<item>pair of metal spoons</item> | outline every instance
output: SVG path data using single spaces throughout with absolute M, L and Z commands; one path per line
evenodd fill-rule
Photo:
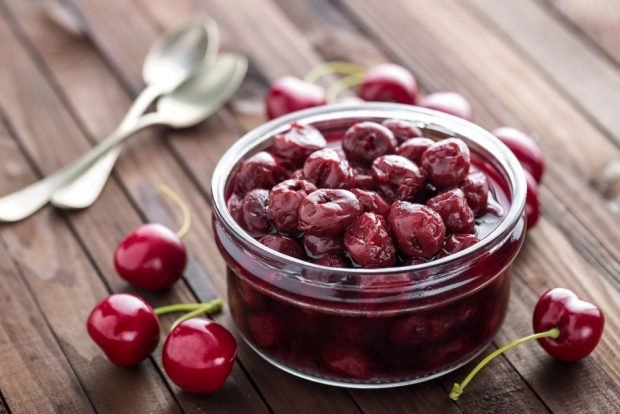
M 115 131 L 108 137 L 100 142 L 80 158 L 43 179 L 23 189 L 0 198 L 0 221 L 13 222 L 26 218 L 50 202 L 57 207 L 74 209 L 88 207 L 98 198 L 121 151 L 121 143 L 128 137 L 149 126 L 160 125 L 175 128 L 184 128 L 198 124 L 219 109 L 237 90 L 247 71 L 247 59 L 240 55 L 231 53 L 219 54 L 219 33 L 215 22 L 205 19 L 189 23 L 164 34 L 149 51 L 143 66 L 143 78 L 147 86 L 136 99 Z M 149 106 L 157 99 L 155 112 L 145 113 Z

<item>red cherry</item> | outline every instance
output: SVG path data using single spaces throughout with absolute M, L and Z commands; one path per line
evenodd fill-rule
M 260 238 L 259 242 L 267 247 L 289 256 L 294 257 L 300 259 L 305 259 L 306 256 L 303 248 L 299 242 L 291 238 L 285 236 L 279 235 L 267 235 Z
M 352 180 L 352 171 L 347 160 L 342 158 L 335 150 L 327 148 L 312 153 L 305 161 L 303 171 L 305 179 L 313 183 L 320 188 L 348 188 Z
M 284 327 L 280 319 L 271 313 L 263 312 L 263 313 L 251 314 L 246 318 L 251 339 L 260 347 L 267 348 L 277 345 L 280 340 L 284 332 Z
M 382 122 L 382 125 L 388 128 L 393 134 L 397 140 L 399 144 L 401 144 L 406 141 L 412 138 L 417 137 L 422 137 L 423 135 L 422 131 L 412 122 L 396 119 L 387 119 Z
M 401 252 L 408 257 L 414 257 L 431 258 L 441 249 L 446 232 L 446 228 L 440 215 L 429 207 L 422 205 L 401 201 L 397 201 L 392 205 L 389 217 L 389 223 L 392 234 Z
M 265 151 L 262 151 L 255 154 L 246 160 L 242 162 L 240 167 L 235 176 L 235 181 L 236 191 L 242 195 L 254 189 L 258 188 L 269 189 L 275 185 L 286 176 L 283 168 L 273 155 Z
M 456 253 L 469 247 L 477 243 L 478 239 L 476 235 L 470 234 L 453 234 L 446 238 L 442 249 L 441 256 L 447 256 Z
M 374 159 L 382 155 L 394 153 L 397 142 L 393 134 L 389 129 L 382 125 L 374 122 L 367 121 L 354 124 L 346 132 L 342 140 L 342 147 L 346 155 L 348 160 L 366 165 L 371 164 Z
M 565 288 L 555 288 L 548 291 L 541 296 L 536 305 L 533 317 L 533 328 L 536 333 L 547 331 L 553 328 L 559 328 L 560 333 L 557 338 L 546 338 L 538 339 L 539 344 L 552 356 L 563 361 L 574 362 L 582 359 L 589 355 L 596 347 L 602 335 L 604 326 L 604 316 L 602 312 L 597 306 L 579 299 L 576 294 Z
M 435 143 L 434 141 L 428 138 L 421 137 L 417 137 L 405 141 L 396 149 L 396 153 L 412 161 L 418 165 L 420 165 L 422 156 L 425 151 Z
M 349 191 L 345 190 L 329 189 L 319 189 L 306 197 L 301 203 L 298 211 L 299 223 L 299 229 L 307 233 L 318 236 L 337 236 L 342 234 L 345 230 L 363 211 L 362 205 L 355 195 Z
M 350 190 L 357 197 L 361 204 L 363 208 L 364 212 L 369 212 L 376 213 L 382 216 L 387 219 L 389 215 L 390 209 L 390 205 L 377 193 L 373 191 L 369 191 L 356 188 Z
M 316 186 L 309 182 L 304 180 L 285 180 L 274 186 L 269 194 L 269 208 L 275 225 L 278 230 L 285 233 L 294 234 L 299 232 L 297 211 L 301 202 L 310 193 L 316 190 Z
M 396 260 L 396 249 L 389 234 L 386 221 L 383 216 L 373 213 L 362 213 L 347 229 L 344 236 L 344 243 L 351 257 L 360 265 L 367 268 L 374 268 L 389 267 L 393 266 Z
M 374 182 L 380 193 L 388 202 L 392 202 L 396 200 L 411 200 L 424 188 L 427 178 L 425 172 L 419 168 L 416 164 L 406 158 L 399 155 L 385 155 L 375 159 L 372 164 L 371 171 Z
M 149 356 L 157 347 L 160 331 L 158 319 L 150 305 L 141 298 L 128 294 L 114 294 L 104 299 L 92 309 L 87 321 L 87 330 L 89 335 L 93 340 L 103 351 L 109 360 L 113 363 L 120 366 L 131 366 L 136 365 Z
M 367 379 L 370 375 L 370 368 L 371 364 L 369 358 L 360 350 L 356 347 L 344 344 L 329 344 L 323 348 L 321 353 L 323 360 L 327 366 L 336 372 L 342 374 L 358 379 Z
M 241 209 L 243 219 L 242 223 L 245 229 L 251 236 L 256 237 L 271 233 L 274 227 L 271 214 L 269 207 L 270 191 L 263 189 L 254 189 L 247 193 L 242 200 Z
M 367 101 L 384 101 L 408 104 L 415 104 L 417 98 L 418 90 L 417 82 L 411 72 L 401 66 L 395 64 L 388 63 L 378 65 L 368 70 L 365 75 L 363 80 L 358 89 L 358 96 Z
M 544 160 L 540 149 L 534 140 L 524 133 L 514 128 L 508 127 L 501 127 L 493 131 L 493 134 L 509 147 L 516 157 L 521 163 L 524 168 L 531 174 L 537 183 L 540 183 L 544 170 Z
M 538 189 L 538 185 L 535 179 L 528 172 L 524 170 L 527 185 L 526 202 L 525 210 L 527 221 L 527 230 L 533 227 L 536 225 L 539 218 L 540 211 L 539 210 Z
M 265 101 L 268 119 L 273 119 L 286 114 L 299 110 L 316 106 L 324 105 L 326 101 L 325 91 L 319 86 L 291 76 L 286 76 L 275 81 L 271 86 L 266 96 Z
M 165 372 L 174 383 L 182 389 L 188 392 L 202 394 L 210 394 L 223 386 L 233 367 L 237 351 L 237 343 L 234 337 L 227 329 L 215 322 L 205 319 L 193 318 L 179 324 L 169 333 L 163 346 L 162 359 Z
M 473 115 L 471 106 L 467 100 L 460 94 L 453 92 L 438 92 L 422 97 L 418 103 L 419 106 L 447 113 L 468 120 L 473 120 Z
M 293 123 L 288 131 L 277 135 L 273 140 L 273 147 L 272 151 L 280 158 L 285 160 L 296 167 L 301 166 L 306 158 L 313 152 L 326 147 L 326 140 L 319 130 L 311 126 L 297 123 Z
M 470 151 L 467 145 L 461 140 L 457 138 L 449 138 L 437 142 L 430 146 L 423 154 L 421 160 L 421 164 L 429 176 L 430 182 L 438 188 L 447 188 L 457 186 L 468 175 L 470 164 Z
M 488 205 L 488 199 L 489 187 L 487 178 L 481 171 L 475 171 L 468 174 L 459 186 L 464 193 L 469 206 L 478 218 L 486 213 Z
M 349 260 L 341 256 L 333 255 L 328 255 L 314 260 L 313 263 L 324 266 L 335 268 L 346 268 L 350 267 Z
M 475 219 L 474 214 L 469 206 L 462 190 L 457 188 L 457 189 L 450 190 L 433 197 L 427 201 L 426 205 L 438 213 L 442 217 L 448 233 L 475 233 Z
M 116 270 L 121 277 L 134 286 L 153 291 L 160 291 L 171 287 L 182 275 L 186 266 L 187 260 L 186 248 L 182 240 L 170 229 L 160 224 L 151 223 L 140 226 L 130 233 L 117 247 L 114 254 L 114 263 Z
M 339 255 L 344 253 L 345 247 L 341 236 L 316 236 L 309 234 L 304 234 L 303 241 L 305 249 L 309 256 L 313 258 L 319 258 L 330 255 Z

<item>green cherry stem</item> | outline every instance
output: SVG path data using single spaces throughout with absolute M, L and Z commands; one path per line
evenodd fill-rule
M 455 383 L 449 395 L 450 399 L 457 401 L 460 396 L 463 392 L 465 388 L 469 383 L 481 369 L 497 356 L 514 347 L 523 343 L 544 338 L 550 338 L 557 339 L 560 335 L 560 329 L 556 327 L 549 330 L 524 337 L 511 342 L 503 346 L 490 354 L 478 363 L 475 367 L 465 378 L 461 383 Z
M 348 75 L 356 74 L 361 76 L 365 72 L 365 68 L 360 65 L 348 62 L 336 61 L 327 62 L 317 66 L 306 75 L 304 79 L 307 82 L 314 83 L 324 76 L 335 73 L 339 74 Z
M 162 184 L 158 186 L 158 190 L 164 195 L 168 198 L 178 207 L 181 212 L 183 218 L 183 222 L 180 228 L 176 233 L 179 238 L 183 238 L 187 233 L 191 226 L 191 216 L 189 208 L 187 204 L 172 190 L 167 186 Z
M 170 330 L 174 329 L 176 326 L 184 321 L 203 314 L 210 313 L 214 313 L 219 311 L 222 309 L 223 303 L 221 299 L 215 299 L 205 303 L 191 303 L 170 305 L 159 307 L 154 310 L 155 314 L 159 316 L 171 313 L 182 312 L 189 312 L 176 320 L 171 327 Z
M 337 98 L 339 94 L 348 89 L 363 82 L 363 76 L 360 72 L 346 77 L 333 83 L 328 89 L 326 95 L 326 102 L 333 103 Z
M 217 311 L 221 309 L 222 303 L 220 300 L 216 307 L 209 303 L 206 304 L 200 308 L 186 314 L 177 319 L 171 326 L 170 331 L 171 331 L 177 326 L 181 323 L 185 321 L 193 318 L 200 315 Z

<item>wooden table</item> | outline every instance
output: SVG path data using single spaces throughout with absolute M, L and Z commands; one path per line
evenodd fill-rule
M 71 0 L 60 3 L 39 0 L 0 0 L 0 193 L 14 191 L 73 160 L 112 130 L 141 87 L 141 63 L 146 51 L 161 31 L 196 15 L 211 15 L 221 26 L 225 49 L 243 52 L 251 59 L 251 72 L 233 101 L 200 127 L 179 133 L 145 132 L 128 145 L 101 199 L 87 211 L 67 213 L 48 208 L 24 222 L 0 226 L 0 413 L 171 412 L 243 413 L 456 412 L 620 412 L 619 313 L 620 259 L 620 3 L 615 0 L 401 0 L 263 0 L 259 1 L 205 0 Z M 508 317 L 490 349 L 531 332 L 531 312 L 538 295 L 549 287 L 564 286 L 601 305 L 607 316 L 606 332 L 594 355 L 577 364 L 558 364 L 534 343 L 512 350 L 479 375 L 457 404 L 446 398 L 452 383 L 464 376 L 465 369 L 429 383 L 398 389 L 366 391 L 331 388 L 300 380 L 269 366 L 244 345 L 226 387 L 209 397 L 187 395 L 169 382 L 163 372 L 158 352 L 136 369 L 114 368 L 89 339 L 83 325 L 93 305 L 111 292 L 132 291 L 114 274 L 112 252 L 123 235 L 146 220 L 177 227 L 179 218 L 175 208 L 157 194 L 155 185 L 165 182 L 190 203 L 195 222 L 185 241 L 192 256 L 184 281 L 166 294 L 145 296 L 155 305 L 208 299 L 226 294 L 224 266 L 214 244 L 210 222 L 209 187 L 214 164 L 234 139 L 263 121 L 262 100 L 269 81 L 285 74 L 302 75 L 322 61 L 343 59 L 368 65 L 391 60 L 413 69 L 424 91 L 457 90 L 471 100 L 479 123 L 488 128 L 511 125 L 536 134 L 546 155 L 547 171 L 540 194 L 543 216 L 514 265 L 512 297 Z M 228 312 L 216 318 L 231 327 Z M 172 321 L 168 316 L 162 320 L 165 330 Z

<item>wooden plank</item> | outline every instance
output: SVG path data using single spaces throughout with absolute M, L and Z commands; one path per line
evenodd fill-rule
M 4 305 L 0 317 L 0 413 L 13 413 L 57 412 L 76 413 L 92 412 L 93 408 L 48 325 L 45 318 L 8 254 L 7 247 L 4 240 L 0 240 L 0 302 Z M 32 175 L 15 142 L 9 135 L 0 121 L 0 163 L 3 167 L 0 171 L 0 191 L 4 193 L 32 179 Z
M 147 407 L 153 411 L 174 412 L 176 404 L 151 363 L 144 364 L 141 370 L 121 370 L 111 367 L 94 343 L 89 340 L 83 326 L 88 314 L 96 302 L 106 295 L 106 289 L 81 247 L 61 217 L 52 210 L 46 210 L 30 220 L 3 227 L 2 234 L 10 252 L 28 284 L 90 399 L 98 411 L 107 412 L 135 411 Z M 67 145 L 69 137 L 83 137 L 61 103 L 37 68 L 36 63 L 26 55 L 18 41 L 10 31 L 4 18 L 0 18 L 1 58 L 12 63 L 0 78 L 0 104 L 11 127 L 26 149 L 36 148 L 42 156 L 38 167 L 47 173 L 59 165 L 54 156 L 66 157 L 80 147 L 78 139 L 73 149 Z M 28 183 L 23 180 L 12 180 L 10 188 L 3 188 L 3 192 L 16 189 Z M 137 398 L 126 399 L 122 396 L 130 388 Z M 34 159 L 33 153 L 29 151 L 30 159 Z
M 42 10 L 31 3 L 15 2 L 10 4 L 28 41 L 36 45 L 37 50 L 61 86 L 70 105 L 74 108 L 88 108 L 89 117 L 80 120 L 100 137 L 111 130 L 129 104 L 128 97 L 97 55 L 83 40 L 68 35 L 47 22 Z M 110 258 L 117 243 L 130 229 L 140 224 L 142 220 L 117 184 L 113 181 L 107 185 L 102 199 L 86 212 L 69 215 L 71 220 L 95 264 L 115 291 L 128 290 L 128 286 L 116 276 Z M 203 398 L 190 395 L 174 388 L 175 395 L 185 411 L 197 412 L 206 408 L 211 412 L 265 412 L 265 407 L 245 374 L 239 366 L 235 366 L 233 373 L 225 387 L 217 393 L 217 398 Z M 142 205 L 147 205 L 151 216 L 159 221 L 175 226 L 176 210 L 158 196 L 152 185 L 166 180 L 157 176 L 153 180 L 138 182 L 141 172 L 134 169 L 126 173 L 135 175 L 136 183 L 136 193 Z M 191 302 L 195 299 L 185 284 L 179 283 L 173 290 L 161 295 L 147 295 L 141 291 L 135 292 L 146 297 L 154 306 L 166 303 Z M 202 280 L 197 289 L 205 300 L 214 297 L 215 293 L 209 282 L 205 270 L 192 261 L 189 268 L 194 277 Z M 98 105 L 92 106 L 92 93 L 98 93 L 101 98 Z M 164 333 L 174 317 L 165 317 L 162 325 Z M 66 154 L 58 163 L 64 163 L 75 154 Z M 161 151 L 157 143 L 151 142 L 151 151 Z M 85 141 L 83 136 L 71 136 L 76 141 Z M 157 379 L 157 372 L 142 372 Z M 146 158 L 153 160 L 145 146 Z M 160 367 L 159 348 L 155 354 Z M 176 177 L 182 177 L 183 173 L 176 169 Z M 166 386 L 161 384 L 157 387 L 165 392 Z M 102 89 L 93 92 L 95 83 Z M 100 111 L 102 104 L 110 111 Z M 110 371 L 109 363 L 105 362 L 106 371 Z M 149 409 L 143 402 L 141 410 Z M 168 158 L 169 164 L 176 164 Z
M 573 25 L 576 31 L 584 33 L 596 44 L 606 52 L 616 63 L 620 63 L 620 3 L 614 0 L 591 0 L 587 2 L 576 0 L 538 0 L 548 3 L 553 10 L 567 20 Z
M 497 31 L 501 32 L 519 47 L 521 52 L 531 58 L 556 86 L 570 97 L 577 105 L 603 128 L 611 139 L 620 145 L 620 120 L 616 110 L 620 105 L 620 70 L 586 40 L 564 25 L 533 0 L 510 0 L 499 3 L 491 0 L 475 0 L 473 3 L 486 21 L 491 21 Z

